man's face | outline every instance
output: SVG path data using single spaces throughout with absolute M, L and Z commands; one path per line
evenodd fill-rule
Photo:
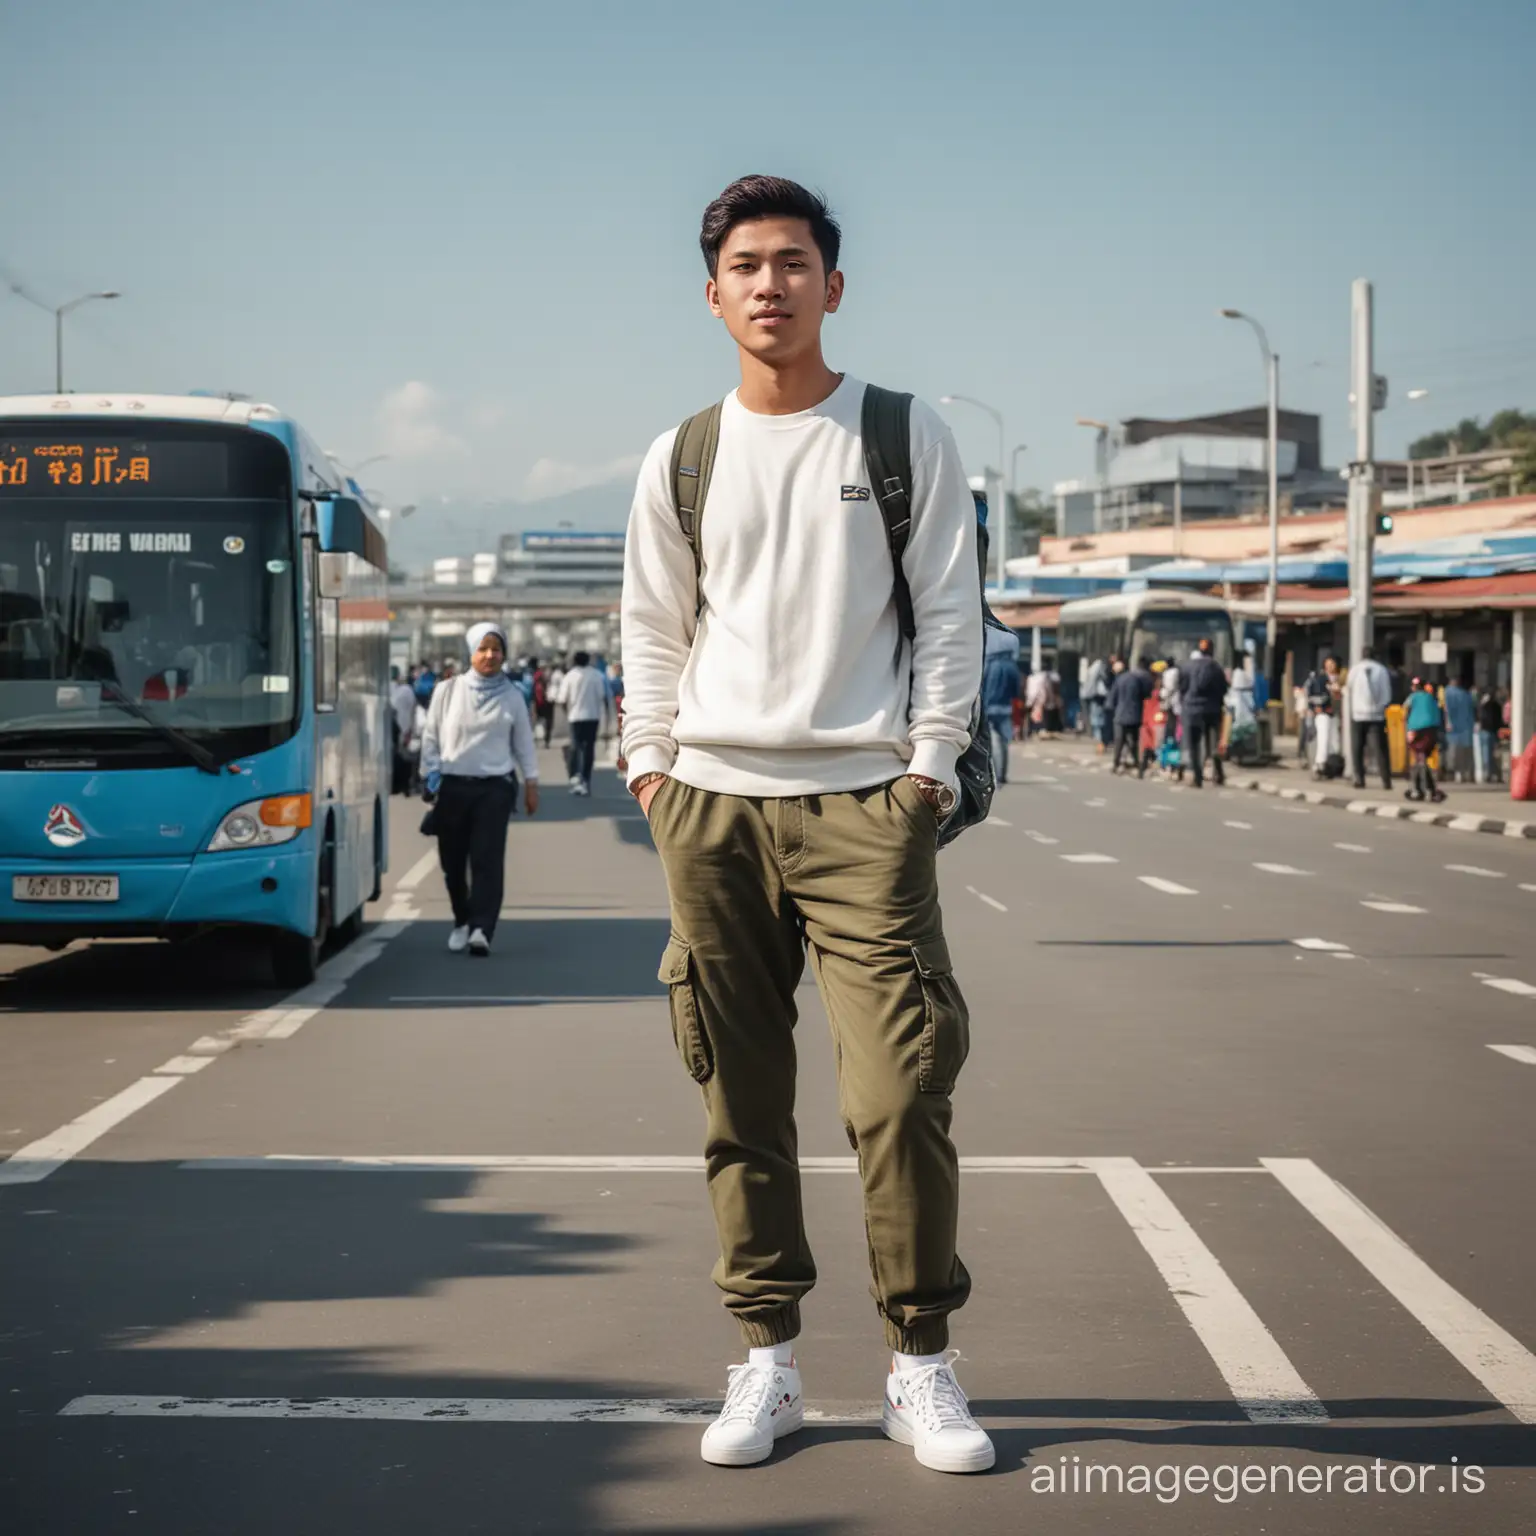
M 719 252 L 716 276 L 707 283 L 706 296 L 713 313 L 724 320 L 728 331 L 740 347 L 766 362 L 781 363 L 795 358 L 817 345 L 823 316 L 836 311 L 844 289 L 841 272 L 825 273 L 808 221 L 799 218 L 769 217 L 737 224 L 729 230 Z

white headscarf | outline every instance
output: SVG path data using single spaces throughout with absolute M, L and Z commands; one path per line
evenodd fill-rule
M 476 653 L 484 639 L 489 635 L 493 635 L 500 639 L 504 657 L 508 654 L 509 649 L 507 636 L 504 630 L 496 623 L 487 621 L 472 625 L 466 632 L 466 642 L 471 658 Z

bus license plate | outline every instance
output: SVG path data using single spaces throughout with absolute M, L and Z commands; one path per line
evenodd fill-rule
M 13 879 L 13 899 L 17 901 L 48 902 L 116 902 L 119 898 L 119 877 L 115 875 L 15 875 Z

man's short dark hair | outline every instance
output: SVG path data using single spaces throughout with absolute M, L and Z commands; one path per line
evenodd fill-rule
M 573 667 L 582 668 L 590 665 L 590 656 L 588 652 L 584 651 L 577 651 L 572 658 Z
M 1361 654 L 1362 660 L 1369 660 L 1374 659 L 1375 655 L 1374 646 L 1366 645 L 1361 648 Z
M 707 206 L 701 223 L 700 244 L 711 278 L 716 277 L 720 249 L 729 231 L 739 223 L 769 217 L 804 218 L 809 224 L 827 274 L 837 268 L 840 250 L 840 229 L 823 197 L 788 179 L 764 175 L 750 175 L 736 180 Z

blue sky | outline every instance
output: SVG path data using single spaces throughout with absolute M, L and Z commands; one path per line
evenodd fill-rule
M 76 388 L 236 389 L 279 402 L 346 458 L 391 454 L 366 477 L 393 498 L 523 498 L 612 480 L 617 522 L 631 465 L 654 435 L 735 384 L 733 351 L 704 307 L 696 231 L 703 204 L 738 173 L 773 170 L 825 189 L 844 223 L 848 300 L 827 331 L 831 366 L 925 395 L 972 393 L 1001 408 L 1027 484 L 1089 472 L 1092 443 L 1073 417 L 1204 412 L 1259 400 L 1263 375 L 1252 335 L 1214 313 L 1231 304 L 1261 317 L 1281 358 L 1284 403 L 1322 412 L 1329 461 L 1347 456 L 1348 285 L 1358 275 L 1376 280 L 1378 364 L 1393 382 L 1378 451 L 1395 455 L 1419 431 L 1506 405 L 1536 406 L 1536 201 L 1529 196 L 1536 155 L 1536 6 L 1483 0 L 1457 11 L 1415 0 L 1303 0 L 1282 9 L 1195 0 L 1068 5 L 781 0 L 770 8 L 639 0 L 528 5 L 477 0 L 267 0 L 259 6 L 164 0 L 48 6 L 0 0 L 5 47 L 0 140 L 12 150 L 0 224 L 0 267 L 50 303 L 109 286 L 126 296 L 69 318 L 68 378 Z M 0 393 L 51 387 L 51 320 L 0 289 Z M 948 413 L 973 470 L 994 451 L 991 422 L 961 406 Z

